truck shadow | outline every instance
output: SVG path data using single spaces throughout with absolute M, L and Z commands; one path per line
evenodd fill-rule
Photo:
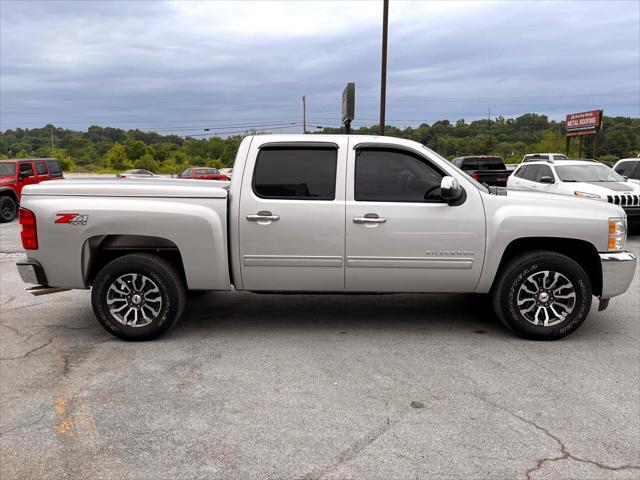
M 352 331 L 356 329 L 379 329 L 400 331 L 405 330 L 427 334 L 445 331 L 463 331 L 496 336 L 511 336 L 495 316 L 489 299 L 484 296 L 468 294 L 445 295 L 407 294 L 372 295 L 289 295 L 216 292 L 199 294 L 190 298 L 183 317 L 171 335 L 191 335 L 194 330 L 204 335 L 219 329 L 230 330 L 325 330 Z

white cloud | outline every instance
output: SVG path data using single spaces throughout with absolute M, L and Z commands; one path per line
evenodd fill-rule
M 308 94 L 310 117 L 320 123 L 338 123 L 340 92 L 347 81 L 357 82 L 357 119 L 368 121 L 377 118 L 382 1 L 252 2 L 5 2 L 0 2 L 0 127 L 38 126 L 48 122 L 80 129 L 97 122 L 123 126 L 183 125 L 195 122 L 231 122 L 238 118 L 257 121 L 299 118 L 301 94 Z M 396 123 L 481 117 L 491 105 L 494 112 L 512 116 L 530 111 L 550 112 L 559 117 L 566 111 L 602 106 L 608 114 L 638 115 L 640 80 L 640 3 L 622 1 L 561 2 L 393 1 L 390 8 L 388 118 Z

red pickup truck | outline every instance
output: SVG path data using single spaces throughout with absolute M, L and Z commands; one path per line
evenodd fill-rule
M 222 181 L 228 181 L 231 179 L 225 175 L 220 173 L 216 168 L 208 167 L 194 167 L 185 170 L 179 177 L 189 179 L 217 180 Z
M 57 159 L 51 158 L 43 158 L 41 159 L 14 159 L 0 160 L 0 223 L 10 222 L 16 217 L 23 187 L 27 185 L 39 183 L 43 181 L 59 179 L 63 179 L 63 173 Z

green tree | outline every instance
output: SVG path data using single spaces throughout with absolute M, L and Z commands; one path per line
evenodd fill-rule
M 149 152 L 145 153 L 138 159 L 134 163 L 134 167 L 136 168 L 148 170 L 154 173 L 158 171 L 159 167 L 158 163 Z
M 107 166 L 115 170 L 125 170 L 131 168 L 131 162 L 127 156 L 126 150 L 124 144 L 116 143 L 107 153 L 105 156 L 105 162 Z

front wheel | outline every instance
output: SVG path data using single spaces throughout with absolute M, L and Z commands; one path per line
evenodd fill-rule
M 148 254 L 128 254 L 111 261 L 97 274 L 92 290 L 92 304 L 95 315 L 103 327 L 116 337 L 131 341 L 141 341 L 156 338 L 169 329 L 181 317 L 186 301 L 186 290 L 183 280 L 172 265 L 160 257 Z
M 511 260 L 501 272 L 493 291 L 493 304 L 497 315 L 504 324 L 518 335 L 528 339 L 543 340 L 552 340 L 561 338 L 578 329 L 586 319 L 590 310 L 592 299 L 592 291 L 590 279 L 584 270 L 573 260 L 563 255 L 549 251 L 536 251 L 523 254 Z

